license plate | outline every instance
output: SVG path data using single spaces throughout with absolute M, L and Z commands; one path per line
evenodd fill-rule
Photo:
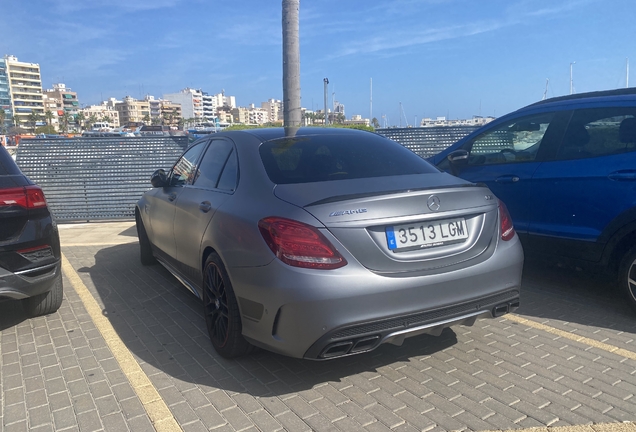
M 389 249 L 396 251 L 420 249 L 451 244 L 464 241 L 468 236 L 467 226 L 464 218 L 449 219 L 439 220 L 392 226 L 387 226 L 385 230 Z

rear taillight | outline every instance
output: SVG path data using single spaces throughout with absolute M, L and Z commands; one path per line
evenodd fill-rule
M 499 201 L 499 215 L 501 231 L 501 236 L 502 240 L 506 241 L 510 240 L 514 237 L 515 233 L 512 220 L 505 204 L 501 201 Z
M 18 206 L 27 209 L 33 209 L 46 207 L 47 204 L 42 189 L 37 186 L 27 186 L 25 187 L 21 187 L 5 189 L 0 189 L 0 207 L 7 206 Z
M 347 262 L 324 236 L 314 227 L 297 221 L 276 217 L 268 217 L 259 221 L 258 226 L 265 241 L 277 258 L 291 266 L 316 269 L 335 269 L 345 266 Z

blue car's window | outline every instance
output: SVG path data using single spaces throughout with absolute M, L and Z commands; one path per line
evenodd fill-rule
M 466 148 L 470 153 L 468 165 L 476 165 L 511 163 L 533 161 L 536 157 L 543 138 L 554 117 L 554 113 L 543 114 L 517 118 L 504 123 L 480 135 L 470 142 Z
M 272 182 L 279 184 L 306 183 L 332 180 L 353 179 L 440 172 L 437 169 L 409 150 L 394 142 L 374 134 L 369 133 L 361 136 L 339 135 L 320 135 L 278 139 L 263 143 L 260 148 L 260 155 L 267 173 Z
M 636 109 L 632 107 L 609 107 L 605 108 L 575 110 L 557 155 L 557 159 L 577 159 L 615 154 L 636 151 Z

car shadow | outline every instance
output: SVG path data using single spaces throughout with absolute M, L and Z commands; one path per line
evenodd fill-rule
M 95 256 L 94 265 L 77 269 L 98 301 L 103 303 L 104 311 L 120 337 L 151 377 L 160 371 L 179 381 L 258 396 L 273 396 L 307 390 L 326 382 L 337 383 L 353 375 L 375 372 L 414 362 L 455 345 L 458 338 L 452 329 L 447 329 L 438 337 L 424 335 L 407 339 L 402 346 L 384 345 L 369 353 L 326 361 L 315 361 L 290 358 L 261 350 L 234 360 L 224 359 L 215 352 L 208 338 L 200 301 L 161 266 L 142 266 L 139 261 L 139 247 L 136 242 L 100 249 Z M 619 331 L 636 333 L 634 315 L 608 281 L 579 272 L 529 263 L 524 268 L 520 314 L 530 318 L 555 319 Z M 82 251 L 73 251 L 72 255 L 81 256 Z
M 29 318 L 23 309 L 22 304 L 18 301 L 10 300 L 0 302 L 0 331 L 8 329 L 19 324 L 24 321 L 28 320 Z
M 636 315 L 619 291 L 615 280 L 607 275 L 552 265 L 539 261 L 525 261 L 521 294 L 521 306 L 518 310 L 517 314 L 544 319 L 553 319 L 590 326 L 608 329 L 619 332 L 625 332 L 636 334 Z
M 212 347 L 207 334 L 200 300 L 183 286 L 161 265 L 142 266 L 139 260 L 139 247 L 136 242 L 104 248 L 98 251 L 93 265 L 76 269 L 98 301 L 103 304 L 104 311 L 119 336 L 150 376 L 160 370 L 175 379 L 234 392 L 246 392 L 254 396 L 278 395 L 310 389 L 323 382 L 338 382 L 350 375 L 376 371 L 385 366 L 414 361 L 450 347 L 458 342 L 454 330 L 447 329 L 438 337 L 423 335 L 407 339 L 402 346 L 384 345 L 371 352 L 327 361 L 317 361 L 290 358 L 259 349 L 249 355 L 231 360 L 220 357 Z M 80 256 L 82 252 L 73 247 L 68 247 L 73 252 L 67 256 Z

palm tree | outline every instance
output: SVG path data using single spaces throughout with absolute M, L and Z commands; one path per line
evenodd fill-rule
M 300 82 L 299 12 L 300 0 L 282 0 L 282 25 L 283 47 L 283 96 L 284 126 L 287 128 L 298 128 L 301 124 L 301 105 Z
M 40 120 L 41 117 L 39 113 L 35 111 L 31 111 L 31 112 L 28 116 L 28 121 L 32 123 L 32 127 L 34 131 L 36 127 L 36 123 Z
M 86 121 L 86 128 L 89 129 L 91 128 L 94 123 L 98 122 L 99 119 L 95 113 L 91 113 L 87 120 Z
M 151 122 L 151 118 L 149 114 L 146 114 L 142 119 L 142 120 L 145 124 L 149 124 Z
M 69 125 L 72 119 L 72 115 L 68 112 L 65 111 L 63 115 L 59 118 L 60 124 L 60 132 L 64 133 L 68 133 Z
M 75 122 L 76 120 L 81 132 L 82 126 L 83 126 L 86 119 L 85 115 L 84 113 L 80 111 L 75 117 Z
M 378 128 L 380 128 L 380 125 L 378 120 L 375 116 L 371 121 L 373 127 L 377 129 Z
M 101 121 L 107 123 L 110 127 L 112 121 L 111 117 L 107 115 L 104 115 L 101 119 Z
M 154 117 L 153 119 L 152 117 L 151 124 L 154 125 L 160 125 L 162 122 L 162 118 L 160 117 Z
M 52 111 L 48 110 L 46 110 L 44 114 L 44 117 L 47 123 L 47 125 L 51 126 L 54 115 Z

